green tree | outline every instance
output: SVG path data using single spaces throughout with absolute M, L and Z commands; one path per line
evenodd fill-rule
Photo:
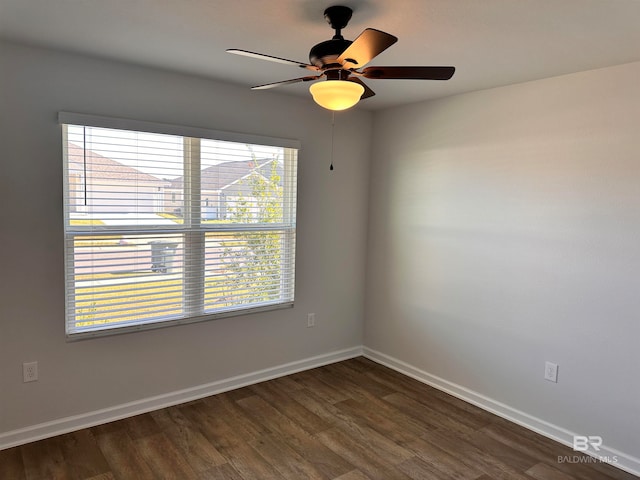
M 224 249 L 223 256 L 228 272 L 226 279 L 227 288 L 236 292 L 233 298 L 228 298 L 230 305 L 264 302 L 280 298 L 280 278 L 282 241 L 280 232 L 254 232 L 248 231 L 234 235 L 234 239 Z M 280 223 L 283 219 L 283 207 L 282 203 L 283 189 L 280 175 L 278 173 L 278 157 L 259 164 L 252 152 L 254 168 L 242 183 L 250 192 L 248 196 L 240 195 L 233 207 L 229 208 L 229 219 L 235 224 Z

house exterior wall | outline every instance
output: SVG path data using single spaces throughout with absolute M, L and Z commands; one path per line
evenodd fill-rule
M 224 202 L 224 195 L 218 190 L 202 190 L 201 195 L 201 206 L 203 219 L 210 220 L 224 219 L 226 210 Z M 184 196 L 181 188 L 168 187 L 163 189 L 162 196 L 163 200 L 162 205 L 162 211 L 169 214 L 181 216 L 182 214 L 184 202 L 183 199 Z
M 89 186 L 90 193 L 86 198 L 86 204 L 84 196 L 80 195 L 76 196 L 76 206 L 75 211 L 89 213 L 93 215 L 116 213 L 159 213 L 159 196 L 162 195 L 162 188 L 152 185 L 138 185 L 136 189 L 136 195 L 134 199 L 124 197 L 122 192 L 131 189 L 130 184 L 115 182 L 109 182 L 109 184 L 102 184 L 99 182 L 92 182 Z

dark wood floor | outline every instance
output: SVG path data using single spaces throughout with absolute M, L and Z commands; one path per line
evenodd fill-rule
M 71 479 L 93 480 L 196 479 L 258 480 L 277 479 L 391 480 L 395 479 L 542 480 L 625 480 L 638 478 L 605 464 L 559 463 L 558 456 L 575 456 L 572 450 L 366 359 L 358 358 L 289 376 L 174 407 L 10 449 L 0 452 L 0 480 Z

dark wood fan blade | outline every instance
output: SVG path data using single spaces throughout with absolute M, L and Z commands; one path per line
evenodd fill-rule
M 348 62 L 352 64 L 357 68 L 360 68 L 366 64 L 372 59 L 397 42 L 398 38 L 389 34 L 375 29 L 367 28 L 362 32 L 342 54 L 338 57 L 337 61 L 343 65 Z M 351 67 L 347 64 L 347 68 Z
M 321 78 L 322 74 L 317 76 L 311 76 L 303 77 L 287 80 L 276 82 L 251 87 L 253 90 L 266 89 L 277 87 L 283 85 L 291 84 L 295 83 L 311 81 Z
M 428 80 L 447 80 L 451 78 L 455 71 L 455 67 L 449 66 L 381 66 L 383 67 L 372 66 L 364 69 L 361 73 L 365 78 L 374 79 L 405 79 Z
M 348 80 L 359 84 L 363 86 L 365 90 L 361 97 L 360 96 L 361 100 L 371 97 L 375 95 L 375 92 L 368 87 L 365 83 L 358 78 L 356 77 L 350 77 Z
M 313 65 L 307 64 L 293 60 L 286 59 L 282 58 L 259 53 L 244 50 L 236 49 L 227 49 L 225 52 L 237 55 L 245 56 L 258 59 L 270 61 L 284 64 L 297 66 L 303 68 L 315 71 L 319 71 L 319 68 Z

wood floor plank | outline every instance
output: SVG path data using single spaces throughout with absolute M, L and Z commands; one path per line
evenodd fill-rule
M 452 478 L 456 478 L 459 480 L 466 477 L 453 477 L 439 470 L 432 465 L 417 457 L 413 457 L 401 463 L 395 467 L 412 479 L 419 480 L 427 479 L 432 480 L 451 480 Z
M 259 397 L 242 399 L 238 404 L 245 408 L 262 421 L 268 429 L 287 439 L 295 446 L 295 439 L 305 436 L 306 432 L 302 431 L 299 426 Z M 398 463 L 409 458 L 412 454 L 384 436 L 367 427 L 361 426 L 355 422 L 351 424 L 346 421 L 342 421 L 342 428 L 348 431 L 350 435 L 377 452 L 377 456 L 393 464 Z
M 225 411 L 211 407 L 211 403 L 207 404 L 201 403 L 179 409 L 198 429 L 202 434 L 219 452 L 223 454 L 223 449 L 226 448 L 243 445 L 260 437 L 260 434 L 255 434 L 251 431 L 244 428 L 245 424 L 231 424 L 225 420 Z
M 255 394 L 252 389 L 252 386 L 248 386 L 240 388 L 233 390 L 228 391 L 219 395 L 226 397 L 229 401 L 234 402 L 243 398 L 249 397 Z M 207 401 L 206 398 L 201 401 Z
M 167 480 L 196 480 L 196 474 L 179 451 L 166 436 L 163 432 L 135 439 L 134 442 L 138 451 L 146 461 L 152 471 L 158 479 Z
M 260 423 L 256 421 L 250 416 L 239 406 L 239 402 L 245 401 L 246 399 L 256 397 L 253 391 L 251 396 L 245 396 L 240 400 L 236 400 L 227 391 L 227 393 L 211 397 L 204 399 L 207 405 L 212 408 L 211 415 L 222 415 L 227 422 L 231 424 L 236 428 L 241 428 L 243 436 L 250 441 L 261 437 L 271 432 Z
M 294 380 L 292 376 L 286 376 L 280 377 L 274 379 L 269 382 L 276 386 L 284 392 L 291 392 L 296 390 L 300 390 L 304 388 L 304 386 Z
M 423 436 L 423 439 L 432 444 L 437 446 L 450 454 L 458 458 L 460 462 L 484 472 L 495 480 L 532 480 L 529 476 L 496 458 L 484 451 L 467 442 L 462 436 L 448 435 L 444 432 L 434 430 Z
M 431 409 L 441 413 L 466 425 L 475 430 L 492 423 L 499 418 L 495 415 L 454 397 L 444 392 L 439 391 L 418 381 L 387 369 L 383 370 L 378 366 L 374 371 L 366 375 L 376 378 L 379 382 L 395 386 L 395 391 Z M 384 379 L 379 379 L 381 374 Z
M 376 456 L 385 463 L 389 465 L 394 465 L 414 456 L 414 454 L 403 446 L 395 442 L 371 428 L 365 425 L 357 425 L 353 423 L 348 423 L 339 427 L 348 434 L 351 438 L 359 443 L 367 446 L 376 452 Z
M 109 473 L 110 469 L 109 465 L 90 430 L 86 429 L 63 435 L 60 437 L 63 458 L 71 478 L 90 478 Z
M 310 434 L 313 434 L 324 430 L 330 427 L 330 424 L 295 400 L 291 396 L 291 391 L 283 390 L 281 383 L 273 381 L 261 383 L 253 386 L 252 390 L 277 410 L 282 413 L 285 412 L 287 417 L 292 420 Z
M 363 472 L 373 480 L 406 480 L 411 478 L 393 467 L 396 466 L 387 464 L 379 457 L 378 452 L 371 448 L 368 444 L 364 444 L 356 440 L 339 428 L 335 427 L 318 434 L 315 437 L 332 451 Z M 406 460 L 406 458 L 402 458 L 400 461 Z
M 25 467 L 22 458 L 21 447 L 15 447 L 4 450 L 0 450 L 0 480 L 25 480 Z
M 358 422 L 354 420 L 349 422 L 345 421 L 338 427 L 334 427 L 331 431 L 342 430 L 354 442 L 360 445 L 365 445 L 370 449 L 376 452 L 376 457 L 387 465 L 395 465 L 412 457 L 413 453 L 391 439 L 366 425 Z
M 159 428 L 152 417 L 146 414 L 142 414 L 108 423 L 100 426 L 92 427 L 92 430 L 94 434 L 117 432 L 126 432 L 132 440 L 160 432 Z
M 371 480 L 370 477 L 366 476 L 365 474 L 358 470 L 354 470 L 350 472 L 349 472 L 334 479 L 332 480 Z
M 346 415 L 349 415 L 353 421 L 360 422 L 383 435 L 392 441 L 402 445 L 429 431 L 428 427 L 419 421 L 415 421 L 382 401 L 372 401 L 365 405 L 352 399 L 350 399 L 336 404 L 336 408 Z
M 293 400 L 299 403 L 305 408 L 323 420 L 328 426 L 333 426 L 340 421 L 336 416 L 337 409 L 334 403 L 329 402 L 322 398 L 314 392 L 304 388 L 304 389 L 293 391 L 289 394 Z
M 326 475 L 312 463 L 299 454 L 289 446 L 286 440 L 274 435 L 270 435 L 251 443 L 252 447 L 279 472 L 279 478 L 290 480 L 330 480 L 330 477 Z
M 490 423 L 496 419 L 496 415 L 490 413 L 442 391 L 436 389 L 419 381 L 371 361 L 364 358 L 372 368 L 365 375 L 372 377 L 377 381 L 391 386 L 399 393 L 403 393 L 408 397 L 426 404 L 430 404 L 433 400 L 438 400 L 445 404 L 450 404 L 458 409 L 467 411 L 483 419 L 484 424 Z
M 526 470 L 526 473 L 532 477 L 541 480 L 577 480 L 577 478 L 573 476 L 567 474 L 555 469 L 548 465 L 543 463 L 539 463 Z
M 107 472 L 96 476 L 84 479 L 85 480 L 116 480 L 116 478 L 111 472 Z
M 150 413 L 166 436 L 179 451 L 194 471 L 199 472 L 206 471 L 213 467 L 227 463 L 227 461 L 221 453 L 210 443 L 196 426 L 181 412 L 179 408 L 173 407 Z
M 280 478 L 279 472 L 253 448 L 248 444 L 223 447 L 222 452 L 229 460 L 229 462 L 244 480 L 255 480 L 276 479 Z
M 110 467 L 112 473 L 117 480 L 126 480 L 130 479 L 143 480 L 154 480 L 155 476 L 147 463 L 137 450 L 137 448 L 126 431 L 121 429 L 115 431 L 103 433 L 99 433 L 95 435 L 96 440 Z
M 330 478 L 338 476 L 351 470 L 355 467 L 316 440 L 316 439 L 290 419 L 275 409 L 263 399 L 257 395 L 250 398 L 245 398 L 237 403 L 268 430 L 281 437 L 286 439 L 291 448 L 308 461 L 319 471 Z
M 536 458 L 521 451 L 503 444 L 487 435 L 482 431 L 478 431 L 464 438 L 471 444 L 475 446 L 478 450 L 481 450 L 491 455 L 500 461 L 519 471 L 526 471 L 539 462 Z
M 209 469 L 198 474 L 198 480 L 245 480 L 236 469 L 230 464 L 226 463 Z
M 361 356 L 352 358 L 340 363 L 348 364 L 352 368 L 358 370 L 361 374 L 366 374 L 372 370 L 373 368 L 381 366 L 381 365 L 363 356 Z
M 326 376 L 322 374 L 322 369 L 319 368 L 298 373 L 293 375 L 293 379 L 299 384 L 325 401 L 329 403 L 336 403 L 350 398 L 348 394 L 331 384 L 321 379 Z
M 483 427 L 480 431 L 484 434 L 504 444 L 528 454 L 544 462 L 553 461 L 556 455 L 570 455 L 574 453 L 570 448 L 552 441 L 542 436 L 525 430 L 520 427 L 512 428 L 511 423 L 505 420 L 498 420 L 487 426 Z
M 26 480 L 69 480 L 72 478 L 66 466 L 60 445 L 60 437 L 54 437 L 29 444 L 22 447 L 22 455 L 24 464 Z
M 437 444 L 433 444 L 421 438 L 416 438 L 411 441 L 402 445 L 414 453 L 416 457 L 433 466 L 434 468 L 448 476 L 448 478 L 463 480 L 474 480 L 479 477 L 482 473 L 478 466 L 471 463 L 468 464 L 460 460 L 459 456 L 448 452 L 440 448 Z
M 300 432 L 309 433 L 304 431 L 300 426 L 287 416 L 283 414 L 261 397 L 256 394 L 252 397 L 245 398 L 237 402 L 244 412 L 262 426 L 262 429 L 265 434 L 272 433 L 284 436 L 294 435 Z
M 448 416 L 441 411 L 437 411 L 401 393 L 395 393 L 384 397 L 384 400 L 399 410 L 410 416 L 415 417 L 423 416 L 425 422 L 433 429 L 440 429 L 444 431 L 453 431 L 462 434 L 472 434 L 476 429 L 452 417 Z
M 363 374 L 357 368 L 353 368 L 355 362 L 340 362 L 333 364 L 327 365 L 324 370 L 332 375 L 331 382 L 340 382 L 347 391 L 351 391 L 349 387 L 354 386 L 360 391 L 363 390 L 372 396 L 380 398 L 396 392 L 395 388 L 389 386 Z

